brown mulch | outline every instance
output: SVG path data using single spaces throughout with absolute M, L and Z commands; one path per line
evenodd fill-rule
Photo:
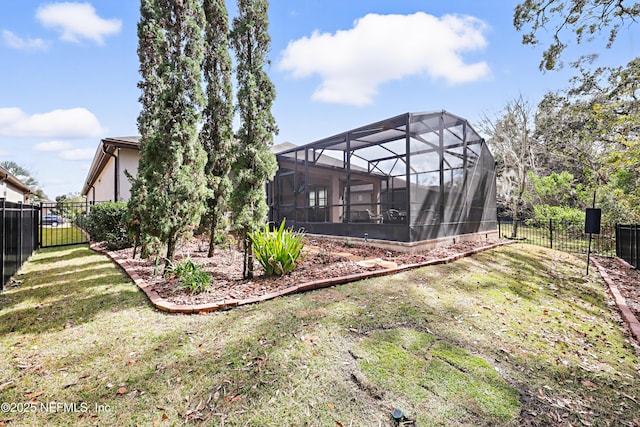
M 616 258 L 597 257 L 597 261 L 606 271 L 618 288 L 621 294 L 625 299 L 628 307 L 637 319 L 640 319 L 640 272 L 621 260 Z
M 164 299 L 175 304 L 186 305 L 217 303 L 230 299 L 241 300 L 272 293 L 289 287 L 317 280 L 347 276 L 387 268 L 387 264 L 368 267 L 358 265 L 357 261 L 365 259 L 376 259 L 393 262 L 399 266 L 424 262 L 448 257 L 481 247 L 498 243 L 502 239 L 491 239 L 472 242 L 465 242 L 409 253 L 396 252 L 360 243 L 352 244 L 330 239 L 306 236 L 305 251 L 307 255 L 291 274 L 283 276 L 264 277 L 262 267 L 255 261 L 254 266 L 255 277 L 251 279 L 242 279 L 242 254 L 237 246 L 217 247 L 213 257 L 207 258 L 208 242 L 202 237 L 198 237 L 177 249 L 176 261 L 188 256 L 195 262 L 204 266 L 204 270 L 212 275 L 212 285 L 207 291 L 195 294 L 179 287 L 174 279 L 166 279 L 162 277 L 162 264 L 154 275 L 155 265 L 153 259 L 142 259 L 138 256 L 132 260 L 133 248 L 125 249 L 112 253 L 115 257 L 128 260 L 134 271 Z M 640 319 L 640 273 L 617 258 L 595 257 L 616 284 L 634 315 Z
M 209 272 L 212 278 L 212 285 L 207 291 L 194 294 L 177 286 L 175 279 L 162 278 L 162 264 L 154 274 L 155 264 L 153 259 L 142 259 L 138 256 L 132 260 L 133 248 L 112 252 L 114 258 L 126 259 L 135 272 L 156 292 L 167 301 L 181 305 L 217 303 L 230 299 L 241 300 L 268 294 L 293 286 L 317 280 L 334 278 L 388 268 L 388 262 L 392 262 L 399 266 L 424 262 L 436 259 L 440 259 L 499 242 L 499 239 L 488 239 L 472 242 L 465 242 L 439 247 L 410 254 L 383 249 L 360 243 L 350 244 L 329 239 L 306 236 L 306 243 L 304 251 L 308 256 L 288 275 L 266 277 L 260 264 L 254 261 L 254 279 L 242 279 L 242 264 L 243 256 L 237 247 L 217 248 L 213 257 L 207 258 L 208 242 L 202 237 L 196 237 L 193 241 L 186 243 L 177 250 L 176 261 L 189 256 L 193 262 L 203 265 L 205 271 Z M 371 267 L 360 266 L 357 262 L 365 259 L 376 259 L 387 262 Z

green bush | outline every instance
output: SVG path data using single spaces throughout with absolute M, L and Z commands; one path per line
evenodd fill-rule
M 534 210 L 535 220 L 545 223 L 548 223 L 550 219 L 555 223 L 584 223 L 585 217 L 585 211 L 580 209 L 563 206 L 552 206 L 543 204 L 541 205 L 535 205 Z
M 207 289 L 210 285 L 210 275 L 204 271 L 202 265 L 195 263 L 188 257 L 176 263 L 169 263 L 167 267 L 167 273 L 177 278 L 179 282 L 178 287 L 188 289 L 192 293 L 198 293 Z
M 116 250 L 132 246 L 132 243 L 127 233 L 125 218 L 127 211 L 127 202 L 106 202 L 92 206 L 85 224 L 85 229 L 89 234 L 92 241 L 104 242 L 106 247 L 111 250 Z
M 264 229 L 249 234 L 253 247 L 256 258 L 264 268 L 266 276 L 286 274 L 294 270 L 296 266 L 296 262 L 304 260 L 307 254 L 301 254 L 304 247 L 304 233 L 298 232 L 294 232 L 290 229 L 285 229 L 285 221 L 283 221 L 278 229 L 271 232 L 268 225 L 265 225 Z

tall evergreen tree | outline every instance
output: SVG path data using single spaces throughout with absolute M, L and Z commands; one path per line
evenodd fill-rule
M 229 175 L 233 160 L 231 149 L 234 137 L 232 128 L 233 114 L 233 100 L 231 76 L 232 63 L 229 53 L 229 25 L 227 9 L 224 0 L 204 0 L 204 11 L 206 19 L 205 30 L 205 53 L 203 66 L 204 76 L 206 84 L 206 106 L 203 116 L 203 127 L 200 135 L 203 148 L 207 154 L 207 161 L 205 169 L 207 184 L 211 192 L 207 200 L 207 212 L 206 217 L 210 232 L 210 238 L 208 256 L 213 256 L 215 241 L 216 229 L 227 207 L 231 186 Z
M 275 96 L 275 88 L 263 68 L 270 63 L 266 58 L 270 44 L 270 37 L 268 33 L 268 0 L 238 0 L 238 16 L 234 18 L 231 39 L 237 60 L 238 108 L 241 124 L 237 134 L 237 144 L 236 157 L 233 168 L 234 186 L 231 202 L 235 225 L 244 244 L 244 266 L 243 273 L 245 277 L 253 277 L 253 261 L 252 246 L 247 234 L 264 224 L 267 213 L 265 188 L 266 182 L 274 176 L 277 167 L 276 158 L 269 148 L 273 143 L 273 137 L 278 131 L 271 109 Z
M 166 245 L 166 258 L 173 260 L 178 239 L 191 230 L 199 221 L 204 209 L 204 201 L 207 193 L 204 174 L 206 155 L 199 140 L 197 126 L 201 119 L 201 112 L 204 105 L 201 84 L 201 72 L 204 50 L 203 28 L 204 16 L 201 0 L 141 0 L 141 18 L 138 26 L 140 38 L 138 51 L 142 78 L 140 84 L 142 109 L 138 121 L 139 130 L 142 138 L 137 182 L 132 189 L 133 210 L 139 219 L 141 233 L 146 242 L 155 241 Z

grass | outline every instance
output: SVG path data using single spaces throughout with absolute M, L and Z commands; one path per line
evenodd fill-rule
M 620 329 L 617 317 L 607 304 L 604 285 L 595 274 L 584 277 L 584 259 L 526 244 L 495 249 L 454 263 L 277 299 L 260 305 L 202 315 L 169 315 L 153 309 L 139 290 L 104 257 L 80 246 L 42 250 L 32 257 L 17 277 L 18 286 L 9 286 L 0 297 L 0 394 L 4 402 L 28 404 L 29 413 L 0 413 L 0 425 L 66 425 L 391 426 L 391 409 L 398 408 L 418 425 L 477 426 L 554 425 L 559 419 L 566 425 L 632 425 L 637 421 L 640 396 L 639 359 Z
M 57 227 L 43 226 L 41 229 L 40 239 L 44 246 L 67 245 L 82 243 L 86 243 L 88 239 L 81 229 L 74 225 L 61 225 Z

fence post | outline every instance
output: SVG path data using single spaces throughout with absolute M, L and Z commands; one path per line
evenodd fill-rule
M 1 212 L 0 219 L 1 224 L 0 225 L 1 230 L 0 237 L 0 244 L 1 248 L 0 253 L 0 291 L 4 289 L 5 265 L 5 253 L 6 231 L 6 214 L 5 210 L 6 206 L 6 199 L 1 197 L 0 212 Z
M 32 225 L 33 229 L 32 236 L 32 245 L 33 245 L 32 249 L 35 250 L 39 248 L 38 246 L 39 242 L 38 224 L 39 214 L 39 209 L 37 205 L 33 205 L 31 206 L 32 216 Z
M 19 229 L 18 238 L 18 266 L 22 266 L 23 258 L 23 213 L 24 215 L 23 208 L 23 203 L 20 203 L 20 211 L 18 225 L 18 231 Z
M 549 230 L 550 244 L 550 248 L 553 249 L 553 221 L 550 217 L 549 222 Z
M 638 250 L 638 246 L 640 246 L 640 236 L 638 236 L 638 224 L 634 224 L 633 227 L 633 239 L 631 243 L 631 247 L 633 247 L 633 240 L 635 240 L 636 245 L 635 243 L 636 250 L 635 257 L 634 259 L 633 252 L 633 248 L 631 251 L 631 261 L 636 268 L 636 270 L 640 267 L 640 263 L 638 261 Z
M 39 237 L 38 242 L 38 246 L 40 249 L 43 245 L 43 228 L 42 224 L 43 210 L 43 202 L 40 202 L 39 219 L 38 235 Z

